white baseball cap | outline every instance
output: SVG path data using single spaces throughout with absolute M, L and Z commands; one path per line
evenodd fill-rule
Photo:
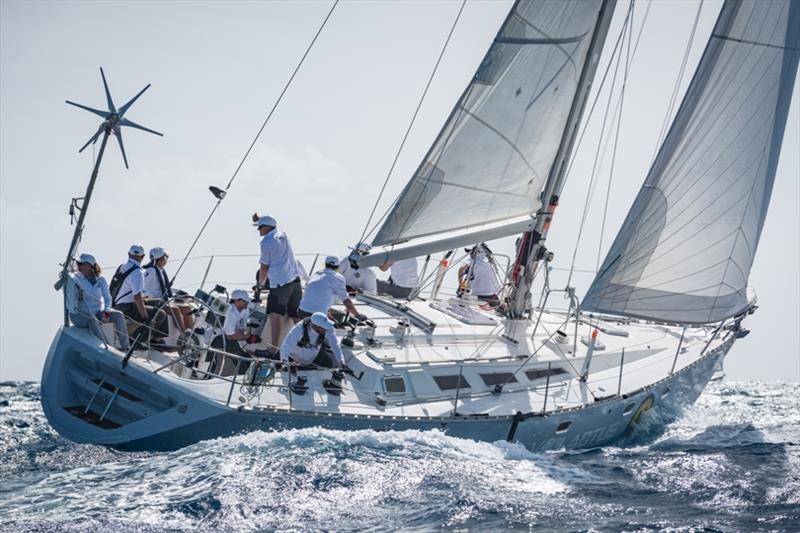
M 145 254 L 144 248 L 141 245 L 135 244 L 130 247 L 129 251 L 129 255 L 144 256 Z
M 260 217 L 253 225 L 257 227 L 264 226 L 268 226 L 277 227 L 277 222 L 275 218 L 269 215 L 265 215 Z
M 242 289 L 237 289 L 231 292 L 231 301 L 236 300 L 241 300 L 250 301 L 250 297 L 247 291 Z
M 310 319 L 311 323 L 328 331 L 333 329 L 333 324 L 327 317 L 324 313 L 316 312 L 311 315 Z
M 325 259 L 325 265 L 328 266 L 333 266 L 337 268 L 339 267 L 340 263 L 340 259 L 336 256 L 327 256 Z
M 157 260 L 165 256 L 168 256 L 168 252 L 166 250 L 161 247 L 155 247 L 150 250 L 149 253 L 150 258 L 154 260 Z
M 92 265 L 96 265 L 96 261 L 93 255 L 87 253 L 83 253 L 78 257 L 77 262 L 80 263 L 87 263 Z

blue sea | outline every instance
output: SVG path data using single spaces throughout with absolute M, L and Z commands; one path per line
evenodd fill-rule
M 711 384 L 696 405 L 658 434 L 645 430 L 614 446 L 575 452 L 531 453 L 519 445 L 504 442 L 482 443 L 448 437 L 438 432 L 341 432 L 318 429 L 254 433 L 199 443 L 172 453 L 126 453 L 100 447 L 74 444 L 51 431 L 40 408 L 38 383 L 0 383 L 0 531 L 178 531 L 195 529 L 221 531 L 318 530 L 350 531 L 427 530 L 640 531 L 800 531 L 800 385 L 794 383 L 718 382 Z

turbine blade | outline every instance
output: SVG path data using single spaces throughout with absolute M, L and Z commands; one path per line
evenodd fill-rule
M 101 76 L 104 85 L 105 93 L 107 98 L 107 102 L 110 112 L 116 113 L 116 109 L 113 102 L 102 67 L 100 67 Z
M 101 126 L 95 134 L 79 149 L 79 153 L 80 153 L 91 144 L 95 143 L 97 140 L 99 136 L 103 131 L 103 127 L 101 124 Z
M 121 131 L 118 127 L 114 127 L 114 133 L 117 139 L 123 158 L 126 169 L 129 168 L 127 159 L 123 143 Z
M 66 99 L 66 103 L 85 110 L 97 115 L 105 119 L 109 113 L 106 111 L 102 111 L 83 105 L 67 100 Z
M 149 84 L 137 94 L 129 101 L 120 108 L 118 113 L 121 119 L 127 111 L 134 102 L 151 86 Z
M 158 135 L 163 137 L 163 134 L 154 130 L 144 127 L 127 119 L 123 118 L 119 121 L 119 126 L 125 126 L 130 127 Z

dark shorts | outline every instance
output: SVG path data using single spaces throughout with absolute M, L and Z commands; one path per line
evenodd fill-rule
M 150 328 L 154 329 L 153 333 L 158 336 L 168 336 L 168 326 L 166 320 L 166 314 L 162 311 L 157 313 L 157 307 L 151 305 L 145 304 L 145 309 L 148 313 L 148 317 L 141 317 L 136 306 L 133 302 L 117 304 L 113 307 L 120 311 L 130 320 L 136 323 L 143 324 L 147 319 L 151 319 L 150 324 Z M 131 335 L 135 337 L 138 333 L 138 331 Z
M 387 294 L 398 299 L 406 299 L 410 296 L 413 289 L 399 286 L 395 284 L 391 277 L 388 281 L 378 280 L 377 283 L 378 294 Z
M 267 306 L 266 310 L 268 314 L 273 313 L 294 318 L 299 318 L 299 304 L 302 298 L 302 288 L 299 278 L 294 279 L 296 280 L 282 286 L 270 289 L 267 301 Z

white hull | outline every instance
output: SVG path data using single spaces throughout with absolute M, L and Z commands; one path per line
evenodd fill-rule
M 243 377 L 200 379 L 185 377 L 186 369 L 176 364 L 154 373 L 170 356 L 151 352 L 149 360 L 139 353 L 123 373 L 121 366 L 122 354 L 80 328 L 62 328 L 53 341 L 42 376 L 42 404 L 48 420 L 59 433 L 76 442 L 106 445 L 129 450 L 166 450 L 203 440 L 249 431 L 321 426 L 341 430 L 441 430 L 452 436 L 487 441 L 514 440 L 535 451 L 594 447 L 620 439 L 642 412 L 652 407 L 662 425 L 696 400 L 735 340 L 735 331 L 724 335 L 704 328 L 689 332 L 663 326 L 626 324 L 630 337 L 602 336 L 606 353 L 596 352 L 585 384 L 576 377 L 586 351 L 579 341 L 575 355 L 560 355 L 561 347 L 536 335 L 529 339 L 531 322 L 500 322 L 495 326 L 471 326 L 455 335 L 456 322 L 423 303 L 414 303 L 415 309 L 438 324 L 433 334 L 417 332 L 386 348 L 391 335 L 379 326 L 373 336 L 384 342 L 348 350 L 349 366 L 363 374 L 359 381 L 348 377 L 342 395 L 327 394 L 321 382 L 331 375 L 328 371 L 301 371 L 308 379 L 309 391 L 299 397 L 287 388 L 289 373 L 278 373 L 271 385 L 253 389 L 242 385 Z M 478 383 L 485 372 L 506 371 L 524 364 L 520 356 L 508 358 L 508 351 L 526 353 L 540 344 L 543 348 L 498 395 Z M 425 390 L 433 375 L 460 373 L 472 387 L 446 391 Z M 394 396 L 386 390 L 386 376 L 404 377 L 406 394 Z M 369 310 L 376 321 L 395 314 L 372 304 Z M 461 357 L 445 361 L 433 352 L 454 352 L 460 347 Z M 540 368 L 568 368 L 541 379 Z M 480 357 L 463 354 L 468 339 L 470 350 L 481 347 Z M 384 406 L 374 401 L 377 394 L 388 400 Z M 558 316 L 544 315 L 542 324 Z M 624 363 L 621 359 L 622 347 L 628 351 Z

